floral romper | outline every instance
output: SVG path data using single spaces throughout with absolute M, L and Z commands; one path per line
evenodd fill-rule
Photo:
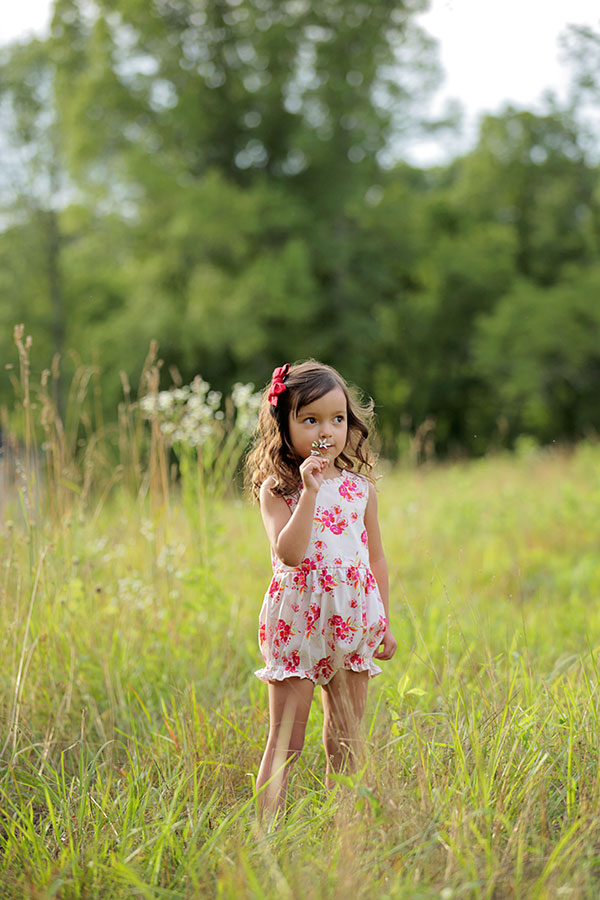
M 273 577 L 264 599 L 259 619 L 259 643 L 265 666 L 255 673 L 263 682 L 279 681 L 291 676 L 307 677 L 316 684 L 326 684 L 340 668 L 367 672 L 373 677 L 383 670 L 373 661 L 373 654 L 381 642 L 386 628 L 385 611 L 376 581 L 370 569 L 364 515 L 368 499 L 369 483 L 365 477 L 356 473 L 346 472 L 324 481 L 318 493 L 311 534 L 305 557 L 298 567 L 286 566 L 272 551 Z M 291 510 L 295 508 L 300 494 L 285 498 Z

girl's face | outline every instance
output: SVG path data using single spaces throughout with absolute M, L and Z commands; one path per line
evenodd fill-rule
M 302 460 L 310 456 L 315 441 L 320 442 L 319 455 L 329 460 L 331 470 L 335 460 L 342 452 L 346 445 L 348 430 L 347 403 L 344 392 L 340 387 L 331 390 L 317 399 L 289 414 L 289 429 L 290 439 L 294 450 Z

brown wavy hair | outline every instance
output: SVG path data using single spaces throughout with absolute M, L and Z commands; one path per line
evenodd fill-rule
M 292 365 L 284 379 L 286 390 L 278 396 L 277 406 L 273 406 L 268 399 L 271 382 L 264 389 L 254 442 L 246 461 L 246 483 L 253 497 L 257 500 L 262 483 L 271 476 L 275 478 L 273 493 L 289 496 L 297 492 L 301 485 L 299 466 L 302 460 L 293 449 L 289 434 L 289 416 L 335 388 L 340 388 L 345 394 L 347 406 L 348 436 L 345 448 L 335 461 L 335 466 L 342 471 L 363 472 L 370 481 L 374 481 L 371 472 L 376 459 L 369 445 L 369 439 L 373 433 L 373 401 L 362 405 L 356 391 L 348 386 L 339 373 L 333 368 L 310 358 L 309 360 Z

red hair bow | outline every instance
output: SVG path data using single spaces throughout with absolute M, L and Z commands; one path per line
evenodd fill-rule
M 278 397 L 287 389 L 284 380 L 288 373 L 290 367 L 287 363 L 282 366 L 275 369 L 273 373 L 271 385 L 268 395 L 268 400 L 272 406 L 277 406 L 278 402 Z

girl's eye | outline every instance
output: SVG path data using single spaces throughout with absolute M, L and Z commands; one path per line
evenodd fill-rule
M 316 420 L 314 417 L 310 416 L 304 420 L 306 424 L 313 424 L 317 421 Z
M 334 421 L 338 422 L 339 423 L 343 422 L 345 417 L 343 415 L 339 415 L 335 417 Z

